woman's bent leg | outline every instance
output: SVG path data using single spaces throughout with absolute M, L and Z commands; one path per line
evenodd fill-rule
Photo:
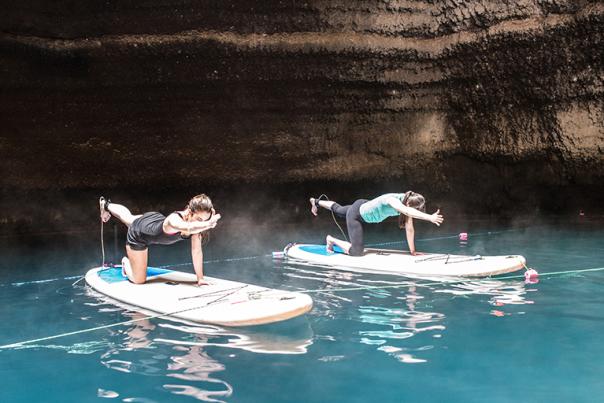
M 364 251 L 363 231 L 362 224 L 356 220 L 347 221 L 347 228 L 350 239 L 351 246 L 348 253 L 352 256 L 362 256 Z
M 131 281 L 136 284 L 141 284 L 145 283 L 146 279 L 148 256 L 148 249 L 138 250 L 132 249 L 130 245 L 127 245 L 126 247 L 128 258 L 130 262 L 131 269 L 131 273 L 128 273 L 128 276 Z
M 332 202 L 332 206 L 331 204 L 330 209 L 336 216 L 343 218 L 345 218 L 351 206 L 350 205 L 342 206 L 340 205 L 336 202 Z
M 351 248 L 351 244 L 349 242 L 338 239 L 329 235 L 327 235 L 326 240 L 326 247 L 327 251 L 332 253 L 334 252 L 333 248 L 334 244 L 343 250 L 345 254 L 349 254 L 350 248 Z
M 109 203 L 107 206 L 107 210 L 115 217 L 117 218 L 123 223 L 129 227 L 135 219 L 140 217 L 143 215 L 133 215 L 130 210 L 126 207 L 122 205 L 114 203 Z
M 350 256 L 362 256 L 364 252 L 364 242 L 362 218 L 361 218 L 359 210 L 361 205 L 367 201 L 363 200 L 356 200 L 348 211 L 346 216 L 347 230 L 351 245 L 349 252 Z
M 333 201 L 323 200 L 319 200 L 317 203 L 319 206 L 329 210 L 331 210 L 332 206 L 337 203 Z

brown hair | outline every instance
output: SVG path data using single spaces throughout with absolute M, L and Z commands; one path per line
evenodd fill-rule
M 190 200 L 184 208 L 187 209 L 192 213 L 203 212 L 211 212 L 213 207 L 212 201 L 206 194 L 200 194 L 190 199 Z
M 403 205 L 413 208 L 422 212 L 425 212 L 425 198 L 421 194 L 411 191 L 407 191 L 402 201 Z M 403 214 L 399 214 L 398 224 L 400 229 L 405 228 L 406 222 L 406 216 Z
M 189 214 L 194 214 L 200 212 L 213 212 L 213 205 L 211 199 L 207 195 L 203 194 L 199 194 L 190 199 L 190 200 L 184 208 L 189 210 Z M 208 244 L 210 236 L 209 231 L 204 231 L 206 232 L 201 233 L 201 241 L 202 245 Z

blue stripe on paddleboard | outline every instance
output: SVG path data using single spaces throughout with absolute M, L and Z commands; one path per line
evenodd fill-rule
M 117 266 L 119 267 L 115 267 L 104 269 L 98 272 L 99 277 L 103 280 L 108 283 L 113 283 L 127 280 L 127 277 L 122 276 L 122 271 L 121 266 Z M 149 267 L 147 269 L 147 277 L 155 276 L 172 272 L 172 270 L 163 269 L 159 268 Z
M 304 246 L 299 246 L 299 249 L 306 252 L 319 255 L 326 256 L 330 256 L 334 254 L 332 253 L 327 252 L 326 247 L 325 245 L 302 245 Z M 334 252 L 337 253 L 344 253 L 344 251 L 339 247 L 334 245 Z

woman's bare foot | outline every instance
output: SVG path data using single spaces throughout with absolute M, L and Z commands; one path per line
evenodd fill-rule
M 317 202 L 316 199 L 311 197 L 309 200 L 311 205 L 311 213 L 315 216 L 319 215 L 318 214 Z
M 132 282 L 133 277 L 132 270 L 129 259 L 127 257 L 123 257 L 122 260 L 122 276 L 127 278 Z
M 333 246 L 334 245 L 333 238 L 329 235 L 327 235 L 326 238 L 326 251 L 329 253 L 334 253 Z
M 103 223 L 104 223 L 108 222 L 111 217 L 111 213 L 106 209 L 107 200 L 103 197 L 100 197 L 99 199 L 100 217 Z

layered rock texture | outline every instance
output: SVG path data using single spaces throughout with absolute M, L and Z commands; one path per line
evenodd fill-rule
M 275 1 L 150 0 L 55 2 L 34 0 L 7 5 L 0 19 L 0 164 L 2 189 L 26 190 L 104 188 L 132 185 L 158 189 L 168 186 L 220 186 L 240 183 L 281 184 L 331 180 L 373 183 L 400 181 L 403 190 L 412 187 L 440 198 L 470 201 L 473 208 L 493 209 L 519 204 L 555 211 L 566 206 L 565 200 L 582 198 L 597 206 L 604 189 L 604 2 L 575 0 Z

